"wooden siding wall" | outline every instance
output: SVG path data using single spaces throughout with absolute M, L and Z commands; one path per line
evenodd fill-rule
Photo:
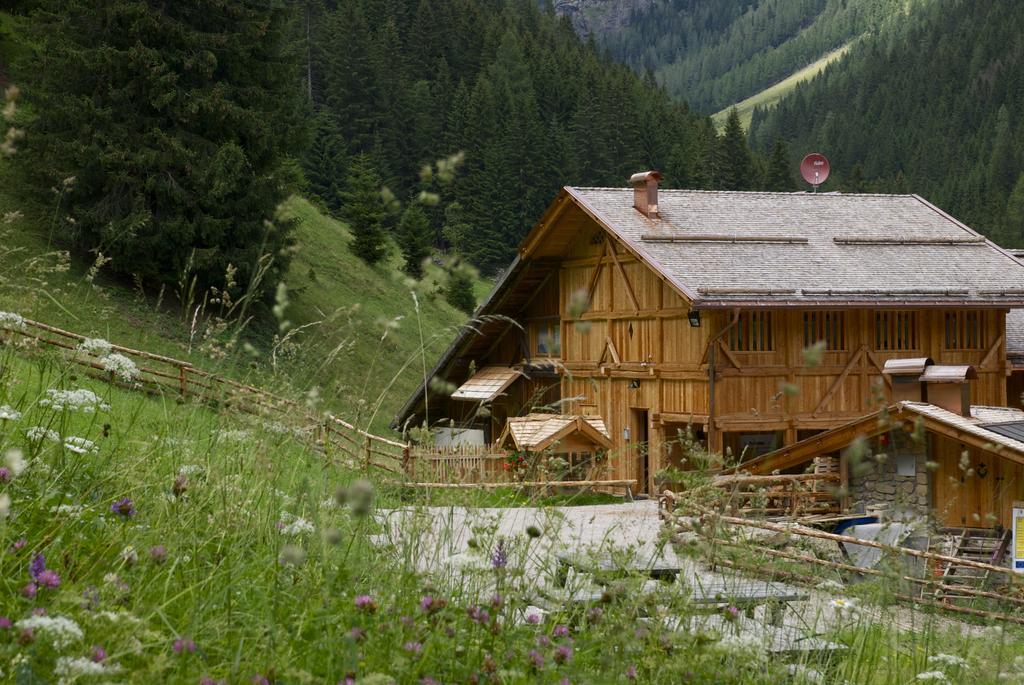
M 874 312 L 866 310 L 845 311 L 845 350 L 824 352 L 820 365 L 810 367 L 804 362 L 804 311 L 774 311 L 774 350 L 770 352 L 748 352 L 730 351 L 722 344 L 716 391 L 716 427 L 725 430 L 784 430 L 788 432 L 786 444 L 795 441 L 797 430 L 830 427 L 864 414 L 891 400 L 891 383 L 881 372 L 887 359 L 928 356 L 938 364 L 971 364 L 978 370 L 978 380 L 971 382 L 971 404 L 1006 406 L 1006 389 L 1004 335 L 1005 312 L 993 309 L 982 314 L 987 346 L 976 350 L 945 350 L 945 312 L 941 310 L 917 310 L 918 329 L 916 349 L 893 351 L 876 350 Z M 716 315 L 716 327 L 727 325 L 727 313 Z
M 951 438 L 932 434 L 930 438 L 930 458 L 939 465 L 932 477 L 932 505 L 940 521 L 951 527 L 968 527 L 991 528 L 998 523 L 1009 529 L 1012 522 L 1012 502 L 1024 499 L 1024 465 L 1001 458 L 995 454 L 966 446 Z
M 637 409 L 649 411 L 649 474 L 668 464 L 667 424 L 680 425 L 692 421 L 699 430 L 707 423 L 709 410 L 708 351 L 710 339 L 730 321 L 730 312 L 702 312 L 702 326 L 690 326 L 686 303 L 668 284 L 595 226 L 581 231 L 566 255 L 559 274 L 562 325 L 563 397 L 568 399 L 566 411 L 602 415 L 612 437 L 615 478 L 639 478 L 640 464 L 623 431 L 631 426 Z M 838 426 L 891 400 L 889 385 L 881 373 L 887 358 L 929 356 L 940 364 L 974 364 L 980 375 L 972 384 L 973 404 L 1006 405 L 1004 311 L 984 312 L 984 349 L 960 351 L 945 350 L 945 312 L 917 310 L 916 349 L 893 351 L 876 350 L 874 311 L 852 310 L 845 312 L 841 349 L 825 350 L 818 366 L 808 367 L 804 361 L 805 327 L 820 328 L 820 323 L 808 324 L 803 311 L 773 311 L 772 316 L 773 343 L 771 351 L 743 352 L 729 350 L 727 341 L 717 342 L 716 419 L 710 429 L 712 446 L 722 445 L 721 433 L 783 431 L 785 445 L 796 441 L 798 432 Z M 590 302 L 583 313 L 579 312 L 580 302 Z

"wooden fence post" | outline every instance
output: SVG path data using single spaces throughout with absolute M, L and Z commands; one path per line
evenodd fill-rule
M 402 471 L 408 478 L 412 478 L 412 471 L 411 449 L 409 444 L 407 444 L 403 447 L 402 454 Z
M 183 365 L 179 367 L 179 391 L 182 398 L 185 398 L 187 395 L 187 384 L 186 367 Z
M 365 453 L 366 467 L 367 472 L 369 472 L 371 465 L 371 438 L 368 436 L 366 436 L 364 446 Z

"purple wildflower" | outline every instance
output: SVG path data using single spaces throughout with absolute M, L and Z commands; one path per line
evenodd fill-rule
M 560 645 L 555 650 L 553 658 L 557 663 L 562 664 L 569 662 L 573 655 L 573 649 L 566 645 Z
M 29 583 L 21 589 L 21 594 L 25 597 L 30 599 L 35 598 L 38 590 L 38 586 L 34 583 Z
M 415 622 L 412 617 L 404 615 L 399 617 L 400 623 L 404 626 L 408 628 L 412 628 Z
M 627 680 L 634 681 L 637 679 L 637 667 L 634 665 L 630 665 L 625 672 L 625 676 Z
M 34 628 L 25 628 L 20 632 L 18 637 L 18 641 L 22 646 L 26 646 L 34 642 L 35 639 L 34 634 Z
M 474 605 L 470 607 L 467 611 L 469 618 L 472 620 L 482 624 L 487 622 L 491 619 L 488 611 Z
M 420 685 L 440 685 L 437 681 L 432 678 L 428 676 L 424 676 L 420 681 Z
M 20 550 L 27 545 L 27 539 L 21 538 L 11 544 L 10 550 L 12 553 Z
M 504 569 L 508 563 L 508 551 L 506 547 L 504 538 L 500 538 L 492 553 L 491 559 L 492 567 L 495 569 Z
M 338 685 L 356 685 L 357 681 L 356 677 L 354 673 L 348 673 L 343 679 L 342 681 L 339 681 Z
M 540 614 L 536 613 L 528 613 L 525 620 L 528 624 L 535 625 L 539 624 L 542 620 Z
M 93 645 L 91 652 L 91 660 L 96 663 L 100 663 L 107 658 L 107 653 L 102 647 L 98 645 Z
M 366 635 L 364 630 L 359 627 L 352 627 L 348 632 L 349 638 L 356 642 L 359 642 L 365 639 Z
M 554 626 L 553 635 L 560 638 L 563 637 L 568 637 L 570 632 L 568 626 L 561 624 Z
M 196 650 L 196 645 L 192 639 L 185 637 L 180 637 L 174 641 L 172 648 L 175 654 L 188 653 L 194 653 Z
M 256 674 L 252 676 L 251 681 L 254 685 L 270 685 L 270 681 L 262 674 Z
M 421 598 L 420 606 L 423 611 L 429 614 L 434 614 L 444 609 L 447 604 L 446 600 L 428 595 Z
M 41 573 L 46 570 L 45 556 L 41 553 L 37 553 L 32 559 L 29 566 L 29 575 L 34 580 L 38 580 Z
M 377 604 L 373 598 L 369 595 L 360 595 L 355 598 L 354 603 L 356 608 L 370 614 L 375 613 L 377 609 Z
M 0 629 L 10 629 L 13 625 L 11 620 L 5 616 L 0 616 Z
M 150 548 L 149 553 L 151 561 L 157 564 L 161 564 L 165 562 L 167 558 L 167 552 L 164 545 L 155 545 Z
M 492 608 L 497 609 L 503 606 L 504 602 L 503 596 L 499 593 L 495 593 L 491 599 L 491 604 Z
M 538 646 L 545 647 L 550 646 L 551 642 L 550 638 L 546 635 L 539 635 L 536 640 Z
M 47 611 L 46 608 L 42 607 L 36 607 L 33 611 L 33 615 L 38 616 L 43 616 L 47 615 Z
M 415 655 L 419 655 L 422 651 L 423 645 L 419 642 L 414 641 L 410 641 L 403 644 L 403 649 L 411 654 Z
M 0 467 L 0 483 L 9 483 L 12 479 L 10 470 L 6 467 Z
M 45 569 L 39 573 L 36 579 L 38 583 L 41 587 L 53 589 L 60 586 L 61 581 L 59 576 L 54 570 Z
M 136 514 L 136 510 L 132 501 L 129 497 L 125 497 L 113 502 L 110 508 L 113 513 L 119 515 L 123 518 L 126 519 L 130 518 Z
M 731 605 L 724 610 L 724 618 L 729 621 L 735 621 L 739 619 L 740 613 L 739 609 L 735 606 Z
M 528 654 L 529 659 L 533 668 L 538 669 L 543 668 L 545 663 L 545 659 L 543 655 L 536 650 L 530 650 Z

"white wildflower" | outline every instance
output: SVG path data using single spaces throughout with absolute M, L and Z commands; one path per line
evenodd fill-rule
M 99 362 L 105 371 L 112 373 L 122 381 L 127 382 L 133 380 L 139 376 L 139 370 L 134 361 L 127 357 L 118 353 L 114 353 L 106 356 Z
M 296 536 L 315 532 L 315 528 L 313 524 L 305 519 L 293 515 L 288 512 L 282 512 L 281 519 L 282 523 L 278 525 L 282 535 L 291 536 Z
M 917 681 L 938 682 L 949 682 L 947 676 L 941 671 L 925 671 L 917 674 L 915 678 Z
M 830 604 L 840 616 L 856 616 L 859 611 L 857 600 L 852 598 L 836 598 L 830 601 Z
M 56 514 L 66 516 L 73 518 L 79 518 L 85 510 L 84 505 L 63 504 L 49 508 L 50 512 Z
M 5 420 L 16 421 L 21 419 L 22 414 L 8 405 L 0 405 L 0 420 Z
M 41 426 L 35 426 L 27 429 L 26 434 L 27 438 L 31 441 L 40 441 L 44 439 L 57 442 L 60 442 L 60 436 L 58 432 Z
M 939 653 L 928 657 L 928 661 L 930 665 L 935 665 L 950 666 L 964 668 L 968 667 L 969 663 L 967 660 L 962 657 L 956 655 L 941 653 Z
M 289 427 L 279 422 L 273 421 L 263 422 L 263 427 L 267 432 L 279 434 L 288 434 L 292 432 Z
M 46 391 L 48 397 L 39 401 L 40 406 L 49 407 L 56 411 L 80 411 L 84 413 L 93 413 L 98 410 L 105 411 L 111 409 L 98 395 L 87 389 L 66 390 L 52 389 Z
M 62 685 L 73 682 L 80 677 L 86 676 L 107 675 L 117 673 L 121 670 L 120 665 L 108 662 L 96 662 L 86 657 L 57 657 L 54 667 L 54 673 L 61 677 L 57 682 Z
M 105 339 L 97 338 L 87 338 L 79 344 L 78 349 L 80 352 L 97 357 L 104 357 L 111 354 L 112 350 L 112 344 Z
M 817 589 L 828 592 L 841 592 L 845 590 L 845 586 L 840 582 L 832 579 L 828 579 L 818 584 Z
M 78 624 L 68 618 L 60 616 L 40 616 L 34 615 L 16 622 L 15 626 L 22 630 L 31 629 L 35 634 L 48 638 L 56 648 L 61 649 L 68 646 L 74 642 L 82 639 L 83 634 Z
M 121 559 L 128 565 L 134 565 L 138 560 L 138 554 L 133 545 L 128 545 L 120 552 Z
M 85 454 L 87 453 L 94 454 L 98 452 L 97 444 L 87 439 L 75 436 L 69 436 L 65 438 L 63 445 L 65 449 L 78 454 Z
M 142 620 L 130 613 L 125 611 L 113 611 L 106 610 L 93 613 L 92 616 L 117 624 L 128 625 L 138 625 Z
M 252 434 L 249 431 L 242 429 L 223 429 L 219 430 L 214 430 L 213 434 L 221 440 L 228 442 L 243 442 L 249 440 Z
M 196 464 L 186 464 L 179 467 L 178 472 L 179 475 L 191 476 L 203 474 L 205 470 L 203 466 Z
M 6 519 L 10 512 L 11 500 L 9 495 L 5 492 L 0 494 L 0 520 Z
M 826 682 L 824 676 L 821 672 L 802 664 L 790 664 L 787 669 L 789 674 L 793 677 L 796 682 L 819 684 Z
M 116 573 L 110 572 L 104 575 L 103 579 L 106 584 L 114 585 L 120 582 L 119 576 Z
M 0 328 L 6 328 L 16 330 L 25 330 L 26 327 L 24 318 L 16 313 L 0 311 Z
M 5 462 L 11 474 L 16 477 L 23 473 L 27 465 L 24 459 L 22 451 L 16 448 L 12 448 L 5 451 Z
M 742 634 L 729 634 L 722 637 L 716 645 L 720 650 L 736 654 L 740 654 L 748 656 L 765 656 L 764 647 L 763 643 L 759 637 L 749 633 Z

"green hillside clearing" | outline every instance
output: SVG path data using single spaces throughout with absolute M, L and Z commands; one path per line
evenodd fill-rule
M 714 114 L 712 118 L 718 128 L 723 129 L 730 110 L 734 107 L 738 110 L 741 122 L 745 130 L 749 128 L 754 108 L 760 107 L 771 107 L 788 94 L 800 83 L 807 81 L 821 73 L 827 66 L 843 57 L 856 43 L 860 39 L 854 39 L 837 49 L 828 53 L 816 61 L 797 71 L 781 81 L 741 101 Z

